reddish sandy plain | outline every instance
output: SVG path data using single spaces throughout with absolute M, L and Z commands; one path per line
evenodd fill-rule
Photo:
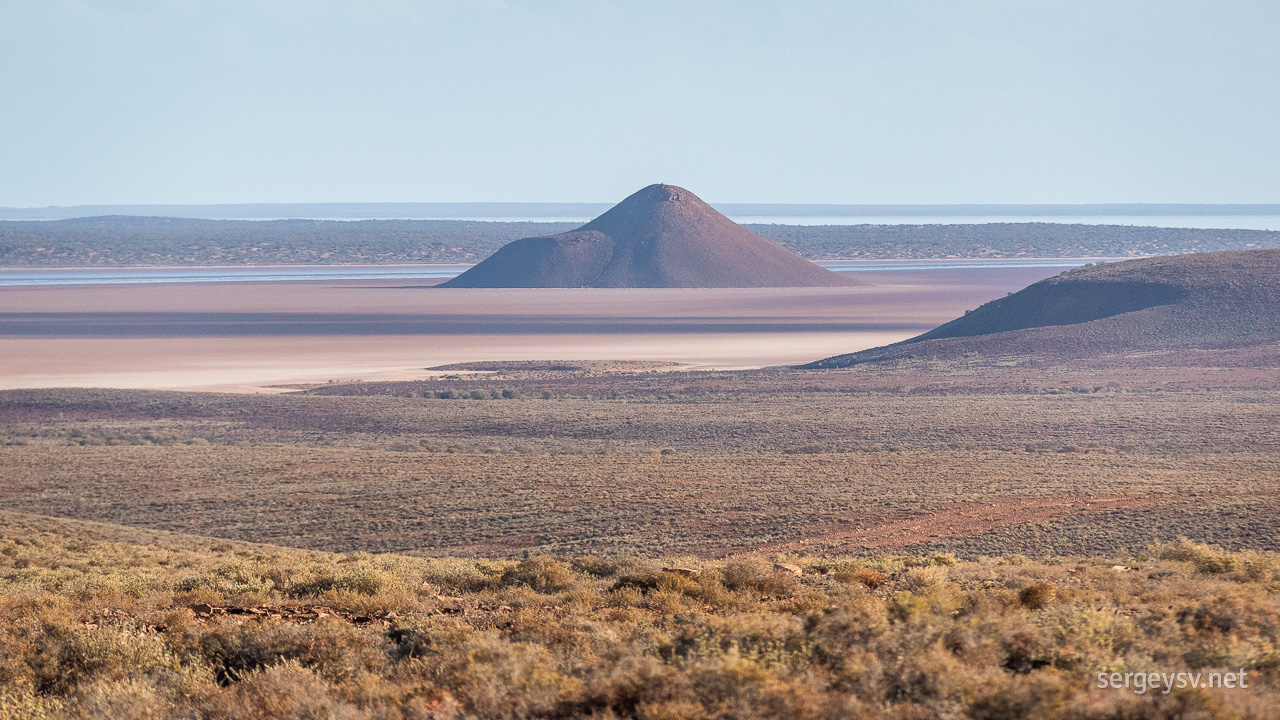
M 907 339 L 1002 295 L 1059 272 L 1058 268 L 986 268 L 981 269 L 859 273 L 873 285 L 863 287 L 774 289 L 439 289 L 410 280 L 44 286 L 0 288 L 0 389 L 47 387 L 95 387 L 280 392 L 283 386 L 355 380 L 419 379 L 435 373 L 426 368 L 452 363 L 491 360 L 622 360 L 673 363 L 692 368 L 729 369 L 800 363 Z

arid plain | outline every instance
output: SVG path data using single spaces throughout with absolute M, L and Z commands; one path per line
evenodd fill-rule
M 119 285 L 7 288 L 0 327 L 7 391 L 0 395 L 5 508 L 314 549 L 508 556 L 525 552 L 677 552 L 708 556 L 755 552 L 874 552 L 943 549 L 965 553 L 1116 553 L 1183 536 L 1238 548 L 1277 549 L 1275 534 L 1262 519 L 1280 514 L 1278 381 L 1267 349 L 1201 355 L 1186 352 L 1065 361 L 967 357 L 818 370 L 788 367 L 830 355 L 904 340 L 1051 274 L 1055 267 L 859 273 L 863 287 L 771 289 L 442 289 L 410 281 Z
M 987 357 L 971 352 L 822 369 L 786 366 L 910 337 L 999 298 L 1058 269 L 862 273 L 869 286 L 812 289 L 443 290 L 408 282 L 251 283 L 4 289 L 0 328 L 5 390 L 0 390 L 0 717 L 402 718 L 775 718 L 1274 717 L 1280 496 L 1280 347 L 1120 352 L 1065 360 L 1056 353 Z M 1142 695 L 1095 688 L 1096 673 L 1159 663 L 1188 674 L 1248 672 L 1250 692 L 1200 688 Z
M 1280 720 L 1280 9 L 1280 2 L 423 2 L 21 2 L 0 4 L 0 720 Z

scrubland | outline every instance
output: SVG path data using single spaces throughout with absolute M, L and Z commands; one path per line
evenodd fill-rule
M 1280 466 L 1273 458 L 1239 454 L 1177 460 L 1097 449 L 889 451 L 875 450 L 833 453 L 689 454 L 668 447 L 641 454 L 549 454 L 441 445 L 432 448 L 374 449 L 193 445 L 18 446 L 5 448 L 0 464 L 5 508 L 318 549 L 509 556 L 532 550 L 590 553 L 639 552 L 717 556 L 769 547 L 813 547 L 852 553 L 948 548 L 964 555 L 1011 552 L 1106 553 L 1184 535 L 1240 548 L 1278 549 L 1272 524 L 1278 512 L 1275 485 Z
M 854 554 L 947 550 L 968 558 L 983 554 L 1107 554 L 1183 537 L 1239 550 L 1280 550 L 1272 524 L 1280 510 L 1280 402 L 1273 372 L 1202 368 L 1053 372 L 1022 367 L 972 368 L 963 363 L 935 367 L 737 373 L 608 371 L 592 366 L 551 363 L 543 365 L 489 365 L 482 376 L 461 368 L 430 382 L 334 384 L 283 396 L 90 390 L 0 392 L 0 508 L 325 550 L 511 556 L 528 551 L 579 553 L 689 553 L 710 558 L 777 547 Z
M 1277 695 L 1280 564 L 1272 553 L 1232 553 L 1182 540 L 1111 558 L 1007 557 L 960 561 L 948 554 L 847 557 L 788 553 L 714 561 L 688 557 L 544 555 L 504 560 L 310 552 L 2 512 L 0 519 L 0 717 L 221 718 L 769 718 L 1274 717 Z M 1099 672 L 1233 672 L 1246 671 L 1248 689 L 1176 689 L 1168 693 L 1096 688 Z
M 1163 718 L 1276 717 L 1279 646 L 1280 388 L 1270 367 L 1197 364 L 1185 353 L 1177 358 L 1061 368 L 962 360 L 831 371 L 683 372 L 569 363 L 464 365 L 422 382 L 329 384 L 278 396 L 95 390 L 8 391 L 0 399 L 0 717 L 221 718 Z M 1249 688 L 1180 688 L 1168 693 L 1096 688 L 1098 673 L 1235 673 L 1247 671 Z

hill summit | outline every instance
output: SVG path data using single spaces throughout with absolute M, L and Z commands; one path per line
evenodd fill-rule
M 1001 358 L 1029 362 L 1090 358 L 1151 362 L 1187 361 L 1194 355 L 1229 353 L 1231 364 L 1275 366 L 1280 338 L 1280 248 L 1191 254 L 1150 258 L 1076 268 L 986 304 L 924 334 L 896 344 L 821 360 L 806 367 L 827 368 L 914 359 L 941 360 L 969 357 Z
M 585 287 L 616 288 L 808 287 L 858 285 L 859 281 L 828 270 L 806 260 L 773 241 L 755 235 L 712 208 L 686 189 L 657 183 L 640 190 L 580 228 L 561 234 L 515 240 L 461 275 L 440 287 L 467 288 Z

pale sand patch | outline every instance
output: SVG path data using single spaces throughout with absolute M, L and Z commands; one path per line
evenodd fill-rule
M 0 341 L 0 388 L 84 387 L 212 390 L 230 392 L 283 392 L 271 386 L 359 380 L 412 380 L 443 374 L 427 367 L 480 360 L 634 360 L 676 362 L 684 369 L 742 369 L 800 363 L 842 352 L 897 342 L 916 333 L 782 333 L 699 334 L 629 334 L 585 335 L 384 336 L 260 338 L 17 339 Z
M 796 364 L 903 340 L 1038 278 L 1036 272 L 984 270 L 975 272 L 925 275 L 876 273 L 878 286 L 804 289 L 446 290 L 418 287 L 409 281 L 67 286 L 7 288 L 0 292 L 0 388 L 93 387 L 215 390 L 237 392 L 280 392 L 270 386 L 356 380 L 419 379 L 433 374 L 424 368 L 445 364 L 490 360 L 628 360 L 673 362 L 689 368 L 730 369 Z

